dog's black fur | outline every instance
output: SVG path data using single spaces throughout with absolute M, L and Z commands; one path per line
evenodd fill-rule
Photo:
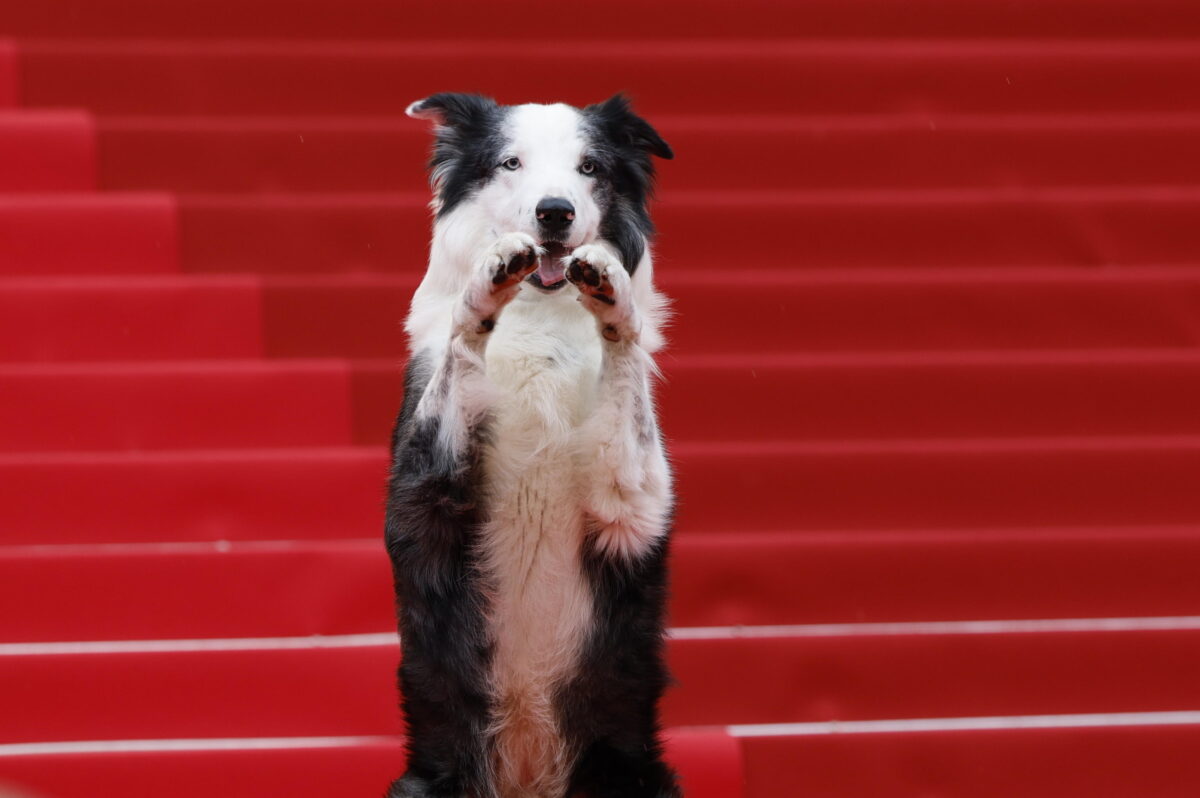
M 433 368 L 420 357 L 412 358 L 406 370 L 403 404 L 393 437 L 385 538 L 392 565 L 403 654 L 398 683 L 408 730 L 408 773 L 390 792 L 394 798 L 488 795 L 488 754 L 485 735 L 489 711 L 486 677 L 491 652 L 485 622 L 485 588 L 475 555 L 476 539 L 483 505 L 478 438 L 487 433 L 478 428 L 466 458 L 455 458 L 437 444 L 436 420 L 414 422 L 415 406 L 428 384 Z
M 442 216 L 449 213 L 494 175 L 505 142 L 499 131 L 508 110 L 490 98 L 470 94 L 441 93 L 430 96 L 421 102 L 420 109 L 437 111 L 445 122 L 439 127 L 429 168 L 431 176 L 435 177 L 439 200 L 438 215 Z
M 438 444 L 438 418 L 414 419 L 418 400 L 429 387 L 433 366 L 418 354 L 407 365 L 404 402 L 394 430 L 385 537 L 393 568 L 403 654 L 398 678 L 408 730 L 408 771 L 390 787 L 389 798 L 493 798 L 491 752 L 487 734 L 492 711 L 487 679 L 492 649 L 486 622 L 488 583 L 477 556 L 477 540 L 488 506 L 481 470 L 481 445 L 490 433 L 486 419 L 471 431 L 471 445 L 462 457 L 449 454 Z M 662 759 L 656 706 L 669 680 L 662 653 L 667 587 L 667 536 L 641 558 L 630 563 L 598 552 L 592 536 L 583 537 L 579 555 L 594 597 L 594 623 L 577 674 L 556 689 L 559 725 L 577 759 L 567 794 L 589 798 L 677 798 L 675 775 Z M 623 96 L 583 110 L 594 146 L 605 198 L 602 236 L 616 245 L 631 272 L 644 252 L 644 239 L 652 230 L 647 205 L 655 178 L 650 156 L 672 157 L 671 150 L 647 122 L 634 115 Z M 439 94 L 422 101 L 442 114 L 432 164 L 443 215 L 488 181 L 503 143 L 497 132 L 506 112 L 492 100 L 471 95 Z
M 604 179 L 602 195 L 607 201 L 599 235 L 617 247 L 622 262 L 632 274 L 644 255 L 645 241 L 655 232 L 647 207 L 652 194 L 655 174 L 651 156 L 673 159 L 673 152 L 669 146 L 649 124 L 632 112 L 628 100 L 620 94 L 605 102 L 587 107 L 583 111 L 592 141 L 592 154 L 600 166 L 600 177 Z

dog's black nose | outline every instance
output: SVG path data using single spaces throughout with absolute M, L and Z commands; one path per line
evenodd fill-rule
M 548 233 L 564 232 L 571 224 L 575 217 L 575 209 L 571 202 L 564 198 L 558 197 L 546 197 L 537 204 L 535 211 L 539 226 Z

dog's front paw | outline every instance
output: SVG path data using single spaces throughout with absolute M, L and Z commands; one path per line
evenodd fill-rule
M 566 278 L 580 291 L 580 301 L 598 320 L 603 338 L 613 342 L 636 339 L 640 331 L 636 310 L 633 305 L 630 276 L 616 256 L 603 246 L 594 244 L 580 246 L 571 254 L 565 273 Z
M 492 284 L 494 292 L 500 292 L 516 286 L 537 267 L 537 259 L 540 251 L 532 237 L 526 234 L 513 232 L 503 235 L 493 243 L 484 259 L 483 270 Z
M 523 279 L 536 268 L 540 251 L 532 237 L 521 233 L 509 233 L 500 237 L 489 246 L 480 263 L 474 278 L 464 291 L 459 305 L 455 312 L 456 326 L 464 332 L 487 333 L 494 329 L 497 313 L 516 297 Z

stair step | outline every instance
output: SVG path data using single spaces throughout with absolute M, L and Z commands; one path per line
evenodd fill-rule
M 788 635 L 671 639 L 667 659 L 678 687 L 667 693 L 662 718 L 667 726 L 868 720 L 893 718 L 1168 711 L 1197 705 L 1200 690 L 1193 673 L 1200 664 L 1200 628 L 1189 629 L 1011 633 Z M 0 658 L 0 696 L 10 711 L 0 718 L 0 742 L 118 739 L 397 734 L 401 728 L 393 686 L 400 652 L 392 634 L 364 637 L 168 643 L 25 645 Z
M 661 387 L 663 428 L 673 440 L 835 440 L 905 438 L 1191 434 L 1200 432 L 1195 410 L 1200 404 L 1200 352 L 1185 350 L 1172 353 L 993 353 L 861 355 L 736 355 L 663 358 L 666 377 Z M 712 412 L 713 407 L 736 409 L 733 413 Z
M 661 425 L 669 440 L 831 440 L 906 438 L 1200 434 L 1200 355 L 1191 349 L 1168 352 L 921 353 L 808 355 L 796 354 L 663 355 L 659 360 L 666 376 L 657 389 Z M 387 444 L 402 394 L 400 371 L 393 360 L 354 364 L 355 442 Z M 755 318 L 724 317 L 722 324 L 756 327 Z M 734 411 L 714 414 L 713 407 Z
M 1196 347 L 1200 342 L 1200 271 L 1193 268 L 1118 270 L 895 270 L 861 273 L 771 270 L 698 270 L 667 265 L 655 277 L 672 299 L 676 322 L 668 329 L 669 349 L 661 356 L 664 362 L 676 353 L 1009 350 L 1080 350 Z M 18 278 L 0 279 L 0 361 L 158 360 L 281 357 L 388 358 L 396 370 L 405 350 L 401 322 L 417 280 L 413 276 L 360 275 L 258 278 L 251 275 Z M 727 324 L 729 319 L 754 319 L 754 324 Z
M 1200 193 L 1195 188 L 921 191 L 763 191 L 679 192 L 665 197 L 655 208 L 661 270 L 686 267 L 887 268 L 1156 265 L 1193 265 L 1200 246 Z M 427 193 L 411 194 L 339 194 L 238 196 L 194 195 L 181 199 L 184 264 L 191 272 L 322 273 L 384 272 L 418 274 L 424 269 L 430 236 Z
M 916 188 L 1042 185 L 1194 184 L 1200 181 L 1200 117 L 1195 115 L 981 116 L 929 113 L 858 117 L 750 116 L 655 116 L 654 125 L 671 144 L 679 158 L 661 169 L 666 189 Z M 406 118 L 224 118 L 118 117 L 100 123 L 101 181 L 105 189 L 198 192 L 267 191 L 423 191 L 431 137 L 425 125 Z
M 663 431 L 674 441 L 827 440 L 1032 436 L 1200 434 L 1195 408 L 1200 402 L 1200 354 L 1187 350 L 1170 352 L 1021 353 L 676 356 L 663 358 L 665 377 L 658 391 Z M 264 362 L 251 360 L 140 364 L 17 365 L 0 367 L 0 452 L 79 451 L 310 446 L 362 443 L 387 444 L 400 405 L 402 369 L 393 361 L 350 364 L 337 360 Z M 712 407 L 737 408 L 714 419 Z
M 668 329 L 669 347 L 663 358 L 673 354 L 778 351 L 860 351 L 1160 347 L 1193 347 L 1200 344 L 1200 270 L 1189 268 L 1118 270 L 957 269 L 844 272 L 701 268 L 669 260 L 660 263 L 655 280 L 671 298 L 675 321 Z M 401 275 L 267 277 L 263 287 L 267 354 L 282 357 L 320 356 L 398 359 L 403 353 L 403 335 L 398 323 L 405 315 L 418 277 Z M 730 319 L 754 319 L 754 324 L 728 324 Z
M 673 542 L 671 624 L 677 627 L 854 623 L 901 624 L 996 620 L 1013 627 L 1012 619 L 1174 616 L 1195 612 L 1200 593 L 1195 574 L 1200 564 L 1200 527 L 982 530 L 819 534 L 802 532 L 680 534 Z M 380 539 L 360 540 L 70 546 L 0 546 L 0 605 L 25 607 L 23 612 L 0 615 L 0 642 L 331 635 L 388 632 L 395 628 L 391 573 Z
M 23 111 L 0 111 L 0 161 L 6 165 L 0 173 L 0 192 L 40 192 L 59 191 L 76 192 L 94 190 L 97 182 L 96 133 L 92 119 L 83 111 Z
M 178 218 L 173 198 L 160 194 L 0 194 L 0 275 L 33 275 L 129 273 L 171 273 L 179 270 Z
M 1011 191 L 823 192 L 682 192 L 664 200 L 655 212 L 661 228 L 660 263 L 668 272 L 674 263 L 717 267 L 716 252 L 740 252 L 738 262 L 756 268 L 786 264 L 790 268 L 971 266 L 976 267 L 1188 264 L 1200 241 L 1200 228 L 1193 224 L 1200 196 L 1193 188 Z M 196 272 L 296 272 L 337 273 L 379 271 L 418 274 L 425 264 L 429 236 L 426 195 L 194 196 L 181 200 L 177 222 L 174 199 L 160 194 L 74 195 L 10 195 L 0 198 L 0 252 L 9 275 L 174 272 L 181 252 L 186 269 Z
M 97 783 L 123 798 L 151 798 L 167 793 L 184 798 L 204 798 L 218 794 L 224 798 L 260 798 L 265 794 L 286 794 L 292 798 L 323 798 L 330 795 L 380 795 L 403 770 L 404 754 L 402 737 L 358 736 L 353 737 L 206 739 L 201 740 L 88 742 L 65 746 L 41 745 L 31 749 L 48 753 L 23 753 L 28 747 L 0 746 L 0 767 L 16 784 L 56 798 L 86 798 L 95 794 Z M 741 752 L 739 744 L 720 728 L 714 729 L 674 729 L 665 731 L 666 758 L 677 770 L 689 798 L 742 798 Z
M 1068 525 L 1173 525 L 1200 522 L 1200 497 L 1193 478 L 1200 468 L 1200 437 L 1176 436 L 1157 438 L 1067 438 L 986 440 L 735 443 L 689 443 L 672 446 L 680 498 L 677 526 L 686 535 L 731 531 L 989 528 Z M 25 454 L 0 456 L 0 506 L 7 508 L 2 543 L 39 543 L 302 539 L 378 536 L 388 456 L 378 447 L 320 449 L 106 453 Z
M 1200 723 L 1169 723 L 1170 715 L 1147 715 L 1149 721 L 1130 726 L 1125 715 L 1083 716 L 1057 726 L 884 733 L 840 733 L 846 724 L 818 733 L 729 738 L 723 730 L 668 729 L 667 757 L 678 769 L 688 795 L 697 798 L 771 798 L 803 790 L 834 798 L 921 798 L 933 792 L 982 798 L 1088 798 L 1100 794 L 1191 798 L 1200 782 L 1194 751 L 1200 740 Z M 334 793 L 377 794 L 403 768 L 399 738 L 311 738 L 175 741 L 126 741 L 115 746 L 88 742 L 41 754 L 4 754 L 4 771 L 23 786 L 63 798 L 91 798 L 97 784 L 111 785 L 125 798 L 153 798 L 166 792 L 188 798 L 218 794 L 230 798 L 259 798 L 267 788 L 300 798 L 317 798 Z M 936 722 L 921 720 L 915 726 L 933 726 Z
M 471 40 L 367 44 L 362 42 L 287 43 L 274 40 L 212 43 L 146 39 L 122 41 L 34 41 L 21 46 L 22 98 L 28 105 L 89 108 L 100 114 L 400 114 L 409 102 L 447 87 L 493 94 L 506 103 L 550 99 L 583 105 L 627 89 L 648 113 L 736 108 L 741 113 L 857 113 L 931 111 L 992 112 L 1087 112 L 1193 110 L 1200 108 L 1194 87 L 1200 75 L 1200 53 L 1190 41 L 1172 42 L 1152 38 L 1090 41 L 973 39 L 934 41 L 924 39 L 831 41 L 815 31 L 810 39 L 767 41 L 749 39 L 622 41 Z M 567 61 L 603 60 L 604 70 L 563 70 L 556 67 Z
M 673 301 L 678 321 L 670 329 L 671 352 L 1034 348 L 1176 347 L 1200 344 L 1200 272 L 1183 269 L 1115 271 L 1052 270 L 923 272 L 899 270 L 860 275 L 740 270 L 734 280 L 719 271 L 663 271 L 657 278 Z M 398 276 L 279 277 L 260 283 L 254 276 L 203 276 L 0 280 L 0 357 L 7 361 L 253 357 L 263 354 L 257 331 L 265 325 L 267 355 L 287 357 L 401 358 L 404 349 L 400 325 L 417 278 Z M 755 317 L 753 327 L 704 323 L 704 318 Z
M 1096 0 L 1082 6 L 1070 0 L 956 3 L 951 0 L 922 0 L 899 7 L 884 0 L 813 0 L 800 6 L 760 0 L 735 4 L 716 0 L 701 3 L 667 0 L 650 6 L 627 0 L 608 3 L 605 14 L 586 14 L 586 24 L 569 24 L 569 35 L 573 40 L 636 39 L 744 36 L 770 39 L 802 35 L 839 36 L 1003 37 L 1016 36 L 1118 36 L 1190 37 L 1200 34 L 1200 16 L 1189 0 L 1152 0 L 1136 4 L 1127 0 Z M 452 29 L 456 38 L 487 38 L 497 32 L 487 3 L 465 3 L 450 10 L 433 0 L 408 1 L 402 9 L 387 0 L 355 0 L 341 3 L 334 15 L 321 0 L 256 0 L 252 2 L 180 0 L 165 4 L 151 0 L 108 0 L 77 4 L 67 0 L 45 0 L 35 4 L 22 4 L 5 13 L 5 31 L 26 36 L 104 37 L 109 36 L 153 37 L 394 39 L 406 37 L 422 40 L 432 32 Z M 545 0 L 533 0 L 524 11 L 532 20 L 562 13 L 562 6 Z
M 663 201 L 655 212 L 661 228 L 661 264 L 666 271 L 676 264 L 718 266 L 714 252 L 740 252 L 739 262 L 755 267 L 781 265 L 805 268 L 1064 265 L 1187 264 L 1200 244 L 1200 229 L 1193 223 L 1200 197 L 1194 189 L 1142 189 L 949 192 L 685 192 Z M 90 194 L 0 196 L 0 254 L 8 275 L 158 273 L 175 271 L 181 251 L 186 269 L 196 272 L 419 272 L 425 264 L 429 236 L 426 195 L 193 196 L 180 201 L 178 222 L 173 198 L 157 194 L 96 195 Z
M 1037 525 L 1187 523 L 1200 509 L 1194 476 L 1200 466 L 1200 440 L 1182 437 L 1158 438 L 912 441 L 793 444 L 789 443 L 677 445 L 680 503 L 678 522 L 684 533 L 709 529 L 836 529 L 982 527 Z
M 348 368 L 343 361 L 209 361 L 174 364 L 96 364 L 12 366 L 0 369 L 0 451 L 82 451 L 111 449 L 214 448 L 344 445 L 351 441 L 351 398 Z
M 263 356 L 263 319 L 261 283 L 253 276 L 162 276 L 19 278 L 0 279 L 0 359 L 9 362 L 172 360 L 199 358 L 254 358 Z M 304 318 L 294 318 L 296 328 L 316 337 Z
M 745 759 L 746 798 L 771 798 L 784 795 L 818 795 L 830 798 L 924 798 L 931 795 L 971 796 L 975 798 L 1090 798 L 1098 795 L 1185 798 L 1200 789 L 1200 769 L 1194 753 L 1200 742 L 1200 723 L 1123 725 L 1127 718 L 1119 715 L 1070 718 L 1062 725 L 1052 725 L 1057 719 L 1045 719 L 1049 727 L 1005 728 L 1006 717 L 977 730 L 961 730 L 953 724 L 917 721 L 912 731 L 843 733 L 844 726 L 819 733 L 746 737 L 740 739 Z
M 0 38 L 0 108 L 9 108 L 18 104 L 18 98 L 20 94 L 18 72 L 18 55 L 17 48 L 14 42 L 8 39 Z

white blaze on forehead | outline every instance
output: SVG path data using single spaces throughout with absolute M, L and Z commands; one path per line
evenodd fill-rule
M 529 104 L 514 107 L 507 120 L 508 134 L 514 154 L 521 158 L 524 168 L 550 177 L 556 172 L 565 178 L 577 174 L 576 170 L 583 157 L 587 144 L 582 128 L 583 117 L 576 108 L 563 104 L 547 105 Z

